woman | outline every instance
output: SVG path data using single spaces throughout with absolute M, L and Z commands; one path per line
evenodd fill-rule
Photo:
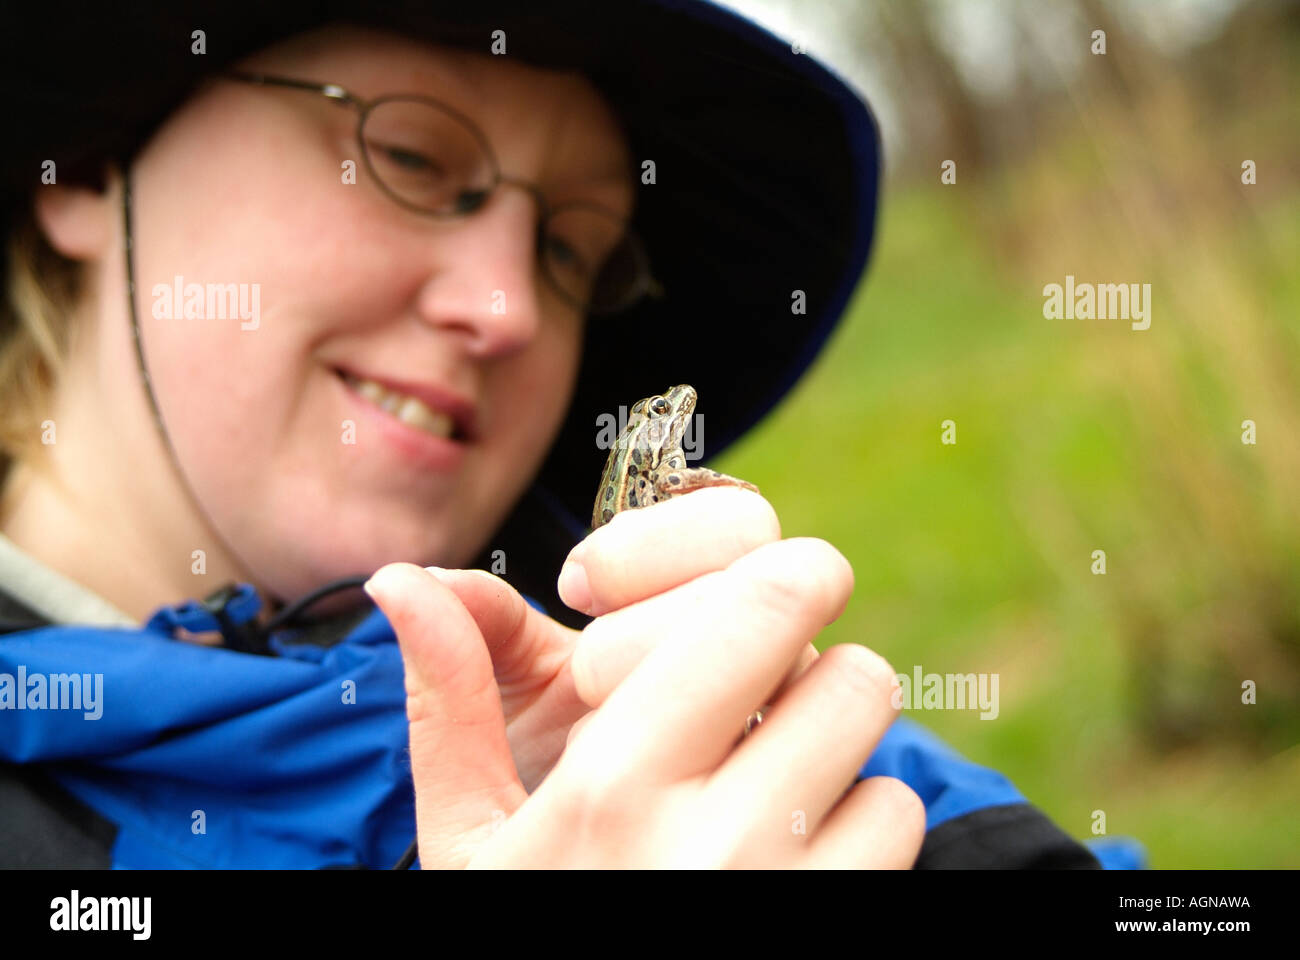
M 594 417 L 683 380 L 699 387 L 713 452 L 758 420 L 815 355 L 864 265 L 874 213 L 877 138 L 866 108 L 822 67 L 708 4 L 643 4 L 612 13 L 583 3 L 536 18 L 506 6 L 482 20 L 452 10 L 387 8 L 363 24 L 221 6 L 179 22 L 150 11 L 126 22 L 110 55 L 84 20 L 60 36 L 76 77 L 32 89 L 6 183 L 13 315 L 6 345 L 8 471 L 2 508 L 7 631 L 0 652 L 15 710 L 0 741 L 12 826 L 0 853 L 10 865 L 389 867 L 417 836 L 421 866 L 893 866 L 983 863 L 1097 866 L 1000 777 L 957 759 L 917 728 L 894 722 L 893 669 L 865 646 L 838 645 L 819 658 L 811 643 L 848 601 L 852 572 L 824 541 L 782 540 L 772 507 L 750 491 L 717 488 L 620 515 L 585 539 L 581 522 L 602 463 Z M 7 61 L 41 56 L 40 28 Z M 738 737 L 746 715 L 767 704 L 757 735 Z M 796 290 L 813 306 L 806 317 L 788 312 Z M 927 825 L 943 841 L 922 853 Z

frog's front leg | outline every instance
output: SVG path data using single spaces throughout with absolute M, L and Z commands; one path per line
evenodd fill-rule
M 683 468 L 670 471 L 660 476 L 655 483 L 660 500 L 706 487 L 715 486 L 737 486 L 757 493 L 760 489 L 752 483 L 706 468 Z

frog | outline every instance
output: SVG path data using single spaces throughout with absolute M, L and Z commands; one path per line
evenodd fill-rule
M 690 384 L 678 384 L 659 394 L 639 400 L 631 407 L 627 424 L 611 449 L 601 479 L 593 509 L 591 525 L 594 530 L 607 523 L 620 511 L 645 507 L 709 486 L 732 486 L 759 492 L 755 484 L 706 468 L 688 466 L 682 441 L 698 401 L 697 391 Z

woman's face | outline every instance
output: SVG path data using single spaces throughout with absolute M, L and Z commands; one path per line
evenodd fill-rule
M 136 305 L 155 395 L 189 483 L 220 536 L 260 586 L 288 599 L 331 579 L 401 559 L 456 567 L 471 561 L 530 483 L 558 430 L 573 390 L 584 320 L 545 280 L 536 258 L 537 205 L 527 191 L 502 185 L 474 215 L 443 222 L 402 209 L 372 183 L 355 143 L 357 112 L 311 92 L 217 80 L 162 126 L 132 168 Z M 552 204 L 585 199 L 627 214 L 632 204 L 629 153 L 611 113 L 586 80 L 489 55 L 427 47 L 392 35 L 339 27 L 317 31 L 246 59 L 244 69 L 342 86 L 363 98 L 411 92 L 436 98 L 471 118 L 485 134 L 505 175 L 537 183 Z M 427 387 L 435 411 L 462 416 L 451 440 L 400 422 L 346 385 L 340 371 Z M 180 284 L 239 284 L 256 319 L 186 319 L 181 303 L 168 307 L 162 287 L 173 288 Z M 135 364 L 116 364 L 116 390 L 141 392 Z M 355 163 L 355 183 L 346 182 L 345 160 Z

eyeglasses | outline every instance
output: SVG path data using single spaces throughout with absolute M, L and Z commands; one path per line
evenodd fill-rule
M 474 123 L 452 107 L 420 94 L 398 94 L 367 101 L 340 86 L 239 71 L 225 71 L 218 75 L 232 80 L 311 91 L 359 111 L 357 139 L 364 165 L 384 194 L 402 207 L 416 213 L 444 220 L 464 216 L 481 209 L 497 186 L 512 183 L 533 195 L 540 212 L 535 248 L 544 274 L 561 298 L 581 310 L 597 315 L 621 312 L 644 297 L 663 298 L 664 290 L 651 273 L 646 248 L 624 217 L 594 202 L 576 201 L 551 208 L 537 185 L 503 175 L 488 139 Z

